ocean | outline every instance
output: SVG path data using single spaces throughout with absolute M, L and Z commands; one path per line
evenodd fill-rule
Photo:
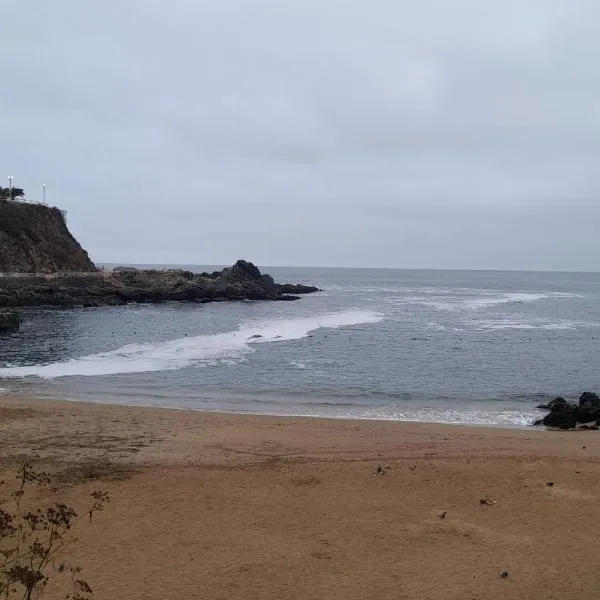
M 257 414 L 396 420 L 522 427 L 541 415 L 535 405 L 556 394 L 575 399 L 583 390 L 600 391 L 600 273 L 516 272 L 301 268 L 263 268 L 279 281 L 317 285 L 324 291 L 293 302 L 242 302 L 238 303 L 137 305 L 105 308 L 58 310 L 26 310 L 20 332 L 0 337 L 0 389 L 7 393 L 47 398 L 72 399 L 133 405 Z M 216 268 L 212 266 L 185 267 L 199 272 Z

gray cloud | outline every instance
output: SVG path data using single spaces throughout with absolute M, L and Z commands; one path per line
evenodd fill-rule
M 224 263 L 243 256 L 262 264 L 599 269 L 595 224 L 599 222 L 600 88 L 596 67 L 600 46 L 594 27 L 600 17 L 600 5 L 594 0 L 539 0 L 493 3 L 474 0 L 369 3 L 347 0 L 277 2 L 273 0 L 174 1 L 136 0 L 105 5 L 66 0 L 49 3 L 33 0 L 0 7 L 0 38 L 10 51 L 0 53 L 0 165 L 36 200 L 46 182 L 49 199 L 67 209 L 71 227 L 97 261 Z

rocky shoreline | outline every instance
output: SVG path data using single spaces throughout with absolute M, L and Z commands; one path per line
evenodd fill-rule
M 283 301 L 296 300 L 301 295 L 319 291 L 317 287 L 298 284 L 278 284 L 267 274 L 262 274 L 254 264 L 240 259 L 233 266 L 211 273 L 196 274 L 190 271 L 176 269 L 166 270 L 140 270 L 132 268 L 118 268 L 108 273 L 98 273 L 94 278 L 66 274 L 60 277 L 45 276 L 20 278 L 0 278 L 0 309 L 12 309 L 30 307 L 85 307 L 116 306 L 131 303 L 155 303 L 174 301 L 203 303 L 225 301 L 258 300 Z
M 600 398 L 597 394 L 590 392 L 584 392 L 580 397 L 578 402 L 569 402 L 562 397 L 558 397 L 550 401 L 548 404 L 538 405 L 537 409 L 550 411 L 546 416 L 541 419 L 536 420 L 533 424 L 535 426 L 544 426 L 561 429 L 582 429 L 587 430 L 592 429 L 596 430 L 600 428 Z

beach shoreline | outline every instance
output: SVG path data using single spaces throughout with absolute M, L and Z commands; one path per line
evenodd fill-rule
M 70 550 L 100 600 L 119 597 L 154 599 L 191 597 L 268 599 L 283 598 L 416 598 L 430 600 L 474 598 L 596 598 L 600 590 L 600 526 L 597 519 L 600 494 L 600 438 L 597 432 L 545 431 L 386 421 L 257 416 L 37 399 L 0 396 L 0 479 L 11 482 L 19 465 L 27 461 L 52 473 L 61 500 L 80 507 L 91 489 L 106 489 L 113 499 L 105 511 L 76 533 L 80 542 Z M 47 595 L 50 600 L 61 597 L 60 582 L 54 574 Z
M 170 410 L 194 413 L 200 413 L 280 418 L 287 419 L 319 419 L 337 421 L 366 421 L 400 423 L 420 423 L 434 425 L 446 425 L 457 427 L 504 429 L 515 431 L 527 431 L 531 429 L 535 420 L 542 417 L 545 413 L 537 408 L 533 399 L 530 407 L 522 412 L 529 414 L 529 422 L 495 422 L 457 421 L 453 422 L 418 416 L 411 418 L 397 418 L 393 416 L 383 416 L 379 415 L 367 416 L 363 411 L 356 414 L 322 414 L 298 412 L 279 412 L 275 409 L 269 410 L 243 410 L 232 408 L 217 408 L 213 406 L 206 408 L 177 404 L 143 403 L 133 403 L 129 401 L 115 401 L 114 397 L 119 393 L 111 394 L 111 400 L 107 401 L 104 396 L 94 395 L 85 396 L 79 395 L 52 394 L 20 392 L 0 388 L 0 398 L 23 399 L 27 401 L 62 402 L 99 405 L 145 409 Z M 206 399 L 211 403 L 215 402 L 215 395 L 209 395 Z M 228 396 L 222 401 L 227 404 Z M 435 410 L 440 410 L 438 405 Z

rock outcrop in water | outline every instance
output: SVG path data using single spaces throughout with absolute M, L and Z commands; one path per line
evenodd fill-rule
M 551 411 L 545 417 L 535 422 L 534 425 L 543 425 L 563 429 L 572 429 L 582 426 L 586 428 L 590 428 L 589 424 L 594 422 L 595 426 L 600 425 L 600 399 L 597 394 L 589 392 L 585 392 L 581 395 L 578 403 L 566 401 L 563 397 L 556 398 L 545 405 L 538 406 L 538 408 Z
M 110 272 L 98 272 L 85 277 L 80 275 L 63 275 L 59 277 L 13 278 L 0 278 L 0 307 L 23 307 L 46 306 L 71 307 L 81 306 L 86 307 L 120 305 L 131 303 L 155 303 L 169 301 L 199 302 L 254 300 L 296 300 L 299 294 L 306 294 L 318 291 L 316 287 L 297 284 L 277 284 L 270 275 L 264 274 L 251 262 L 240 260 L 231 267 L 212 273 L 195 274 L 184 270 L 141 270 L 129 268 L 118 268 Z
M 50 273 L 64 271 L 93 272 L 96 268 L 86 252 L 68 230 L 63 213 L 57 208 L 17 201 L 0 200 L 0 272 L 9 272 Z
M 9 310 L 0 310 L 0 332 L 9 332 L 18 330 L 20 326 L 20 316 L 18 312 Z

